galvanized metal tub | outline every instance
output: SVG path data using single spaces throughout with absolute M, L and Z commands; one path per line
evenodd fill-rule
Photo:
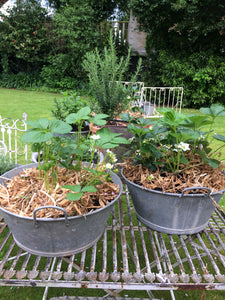
M 122 183 L 119 177 L 115 173 L 111 172 L 111 178 L 115 184 L 119 185 L 120 189 L 119 195 L 114 200 L 104 207 L 82 216 L 76 216 L 68 217 L 64 209 L 57 207 L 52 208 L 64 210 L 65 217 L 56 219 L 44 218 L 36 218 L 36 211 L 34 211 L 33 218 L 29 217 L 23 217 L 8 211 L 0 207 L 0 212 L 12 233 L 16 244 L 24 250 L 36 255 L 51 257 L 54 256 L 67 256 L 78 253 L 94 245 L 99 240 L 103 233 L 112 209 L 122 192 Z M 11 178 L 26 168 L 32 168 L 37 166 L 37 164 L 31 164 L 11 170 L 3 175 L 6 178 Z M 0 183 L 3 184 L 5 180 L 1 178 Z M 44 209 L 47 207 L 43 207 L 39 209 Z
M 78 133 L 77 131 L 73 130 L 72 131 L 66 134 L 63 134 L 55 133 L 52 135 L 57 136 L 64 138 L 77 139 Z M 85 137 L 87 137 L 89 133 L 89 124 L 86 120 L 85 123 L 85 128 L 82 129 L 85 129 L 81 131 L 81 135 Z
M 215 208 L 211 196 L 218 204 L 225 191 L 225 189 L 217 193 L 211 193 L 210 189 L 202 187 L 188 188 L 184 190 L 181 194 L 165 193 L 158 191 L 148 189 L 138 185 L 130 181 L 124 176 L 123 172 L 121 172 L 124 179 L 128 187 L 134 206 L 137 218 L 148 227 L 157 231 L 169 234 L 193 234 L 201 231 L 206 227 L 211 216 Z M 205 189 L 208 194 L 185 194 L 186 190 L 190 190 L 199 189 Z
M 78 133 L 76 131 L 72 131 L 66 134 L 62 134 L 54 133 L 55 138 L 57 136 L 64 138 L 69 138 L 75 140 L 73 139 L 77 139 L 77 137 Z M 86 137 L 87 137 L 87 136 L 89 132 L 89 130 L 85 130 L 87 131 L 82 131 L 81 134 Z
M 32 152 L 31 157 L 31 162 L 34 163 L 38 163 L 38 152 Z M 99 162 L 102 162 L 104 158 L 104 157 L 103 153 L 96 149 L 95 153 L 96 151 L 96 154 L 100 155 L 99 156 Z

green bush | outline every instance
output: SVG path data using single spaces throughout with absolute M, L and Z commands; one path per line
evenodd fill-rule
M 120 114 L 123 110 L 127 108 L 129 101 L 127 97 L 130 93 L 128 86 L 127 90 L 121 82 L 125 80 L 125 76 L 128 70 L 130 61 L 130 53 L 131 49 L 129 49 L 128 55 L 124 57 L 125 56 L 118 57 L 116 52 L 116 48 L 113 39 L 112 31 L 111 31 L 108 48 L 105 45 L 103 53 L 102 53 L 97 49 L 94 51 L 87 53 L 83 62 L 83 67 L 88 74 L 89 82 L 89 87 L 91 92 L 93 96 L 92 107 L 93 110 L 99 113 L 108 114 L 108 120 L 112 120 Z M 140 61 L 137 70 L 136 74 L 132 77 L 131 81 L 134 83 L 141 67 L 141 59 Z
M 159 51 L 157 55 L 148 59 L 148 62 L 151 74 L 151 85 L 172 86 L 180 86 L 184 87 L 184 95 L 183 106 L 199 108 L 200 106 L 209 105 L 216 102 L 223 104 L 225 103 L 225 83 L 224 79 L 225 67 L 225 59 L 220 56 L 211 55 L 204 52 L 194 53 L 188 57 L 184 55 L 174 56 L 165 51 Z
M 99 1 L 87 0 L 70 0 L 68 3 L 55 1 L 50 2 L 56 9 L 53 20 L 47 14 L 47 10 L 42 8 L 39 0 L 23 0 L 16 3 L 14 7 L 9 10 L 9 15 L 3 17 L 3 22 L 0 22 L 0 84 L 5 87 L 23 88 L 36 86 L 42 83 L 47 89 L 61 90 L 66 90 L 83 89 L 87 83 L 87 78 L 86 73 L 81 66 L 84 55 L 97 47 L 102 50 L 106 36 L 101 36 L 99 23 L 112 14 L 113 10 L 120 2 L 124 5 L 124 1 L 117 1 L 103 0 Z M 128 52 L 127 43 L 116 40 L 118 55 L 124 55 Z M 32 84 L 29 79 L 35 80 Z
M 47 28 L 46 23 L 50 21 L 50 19 L 47 15 L 47 10 L 41 7 L 39 0 L 24 0 L 19 2 L 12 8 L 8 11 L 10 15 L 2 16 L 3 20 L 0 24 L 0 47 L 1 65 L 4 73 L 11 73 L 16 74 L 20 72 L 33 73 L 33 69 L 37 73 L 41 70 L 49 52 L 49 40 L 47 36 Z
M 64 97 L 59 99 L 57 98 L 56 98 L 53 100 L 54 104 L 54 106 L 52 110 L 52 114 L 56 119 L 64 121 L 68 115 L 72 113 L 76 113 L 82 108 L 89 105 L 88 100 L 82 99 L 79 95 L 78 97 L 77 93 L 69 94 L 66 92 L 64 94 Z
M 43 85 L 42 81 L 40 80 L 40 76 L 37 74 L 29 74 L 22 72 L 17 73 L 19 74 L 15 74 L 9 73 L 11 74 L 5 73 L 0 74 L 0 86 L 7 88 L 12 88 L 21 89 L 30 88 L 34 89 L 39 88 Z
M 224 27 L 225 21 L 224 16 L 225 2 L 221 0 L 217 0 L 213 1 L 209 0 L 183 1 L 171 0 L 142 0 L 144 1 L 132 0 L 131 5 L 133 13 L 138 19 L 141 29 L 148 33 L 148 37 L 146 45 L 146 50 L 149 58 L 145 60 L 145 68 L 146 70 L 144 79 L 151 86 L 184 86 L 184 105 L 187 107 L 198 107 L 211 104 L 217 102 L 224 104 L 225 100 L 224 89 L 225 85 L 223 75 L 225 70 L 224 41 Z
M 70 71 L 71 66 L 73 63 L 72 61 L 67 54 L 62 54 L 58 53 L 60 54 L 49 56 L 48 63 L 43 68 L 41 73 L 41 77 L 47 86 L 58 89 L 63 90 L 67 90 L 76 89 L 79 84 L 78 80 L 72 77 L 74 75 Z
M 53 23 L 53 27 L 51 33 L 51 52 L 48 58 L 48 61 L 43 68 L 41 75 L 46 84 L 51 87 L 65 89 L 74 89 L 80 84 L 78 83 L 87 80 L 84 70 L 82 68 L 82 59 L 86 52 L 90 51 L 94 48 L 99 45 L 100 35 L 97 29 L 96 21 L 94 17 L 95 15 L 93 9 L 85 2 L 83 3 L 73 3 L 73 6 L 66 6 L 61 9 L 55 15 Z

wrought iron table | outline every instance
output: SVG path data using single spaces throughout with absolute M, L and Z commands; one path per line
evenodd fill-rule
M 168 235 L 153 231 L 147 228 L 137 220 L 126 189 L 114 210 L 102 238 L 91 248 L 79 254 L 70 257 L 46 258 L 33 255 L 23 251 L 15 243 L 3 219 L 0 224 L 0 286 L 17 286 L 46 287 L 42 300 L 47 299 L 48 287 L 73 288 L 76 295 L 76 288 L 105 290 L 106 297 L 119 297 L 121 291 L 146 291 L 147 297 L 152 298 L 152 290 L 169 290 L 172 298 L 175 298 L 173 291 L 178 290 L 225 290 L 225 215 L 222 210 L 216 209 L 208 224 L 207 228 L 200 233 L 193 235 Z M 78 299 L 78 297 L 53 297 L 52 299 Z

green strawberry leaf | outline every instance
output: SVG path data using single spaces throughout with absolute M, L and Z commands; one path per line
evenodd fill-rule
M 82 197 L 83 193 L 81 192 L 79 193 L 68 193 L 67 195 L 67 199 L 71 201 L 76 201 L 80 199 Z

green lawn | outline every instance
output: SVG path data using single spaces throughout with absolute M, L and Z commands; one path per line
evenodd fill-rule
M 29 120 L 34 120 L 43 117 L 51 117 L 51 110 L 53 107 L 53 99 L 56 97 L 61 99 L 62 95 L 53 93 L 38 92 L 7 89 L 0 88 L 0 114 L 3 118 L 8 117 L 15 119 L 20 119 L 25 111 Z M 0 299 L 2 300 L 6 299 L 21 300 L 41 300 L 44 292 L 44 288 L 16 287 L 0 287 Z M 175 291 L 175 295 L 176 299 L 188 299 L 193 300 L 197 299 L 212 300 L 222 300 L 225 296 L 225 292 L 221 291 Z M 102 291 L 83 289 L 56 289 L 50 288 L 49 291 L 48 298 L 55 296 L 71 295 L 72 296 L 86 296 L 99 297 L 103 295 Z M 219 118 L 217 122 L 215 131 L 225 135 L 225 118 Z M 140 297 L 147 298 L 148 296 L 146 292 L 136 292 L 124 291 L 122 295 L 126 298 L 126 294 L 130 297 Z M 153 292 L 155 298 L 171 299 L 169 291 L 159 292 L 155 292 Z M 186 109 L 182 111 L 187 114 L 195 112 L 193 110 L 188 110 Z M 220 203 L 225 209 L 225 198 Z M 225 157 L 225 151 L 223 151 L 223 157 Z
M 51 110 L 53 107 L 53 98 L 61 98 L 62 96 L 61 94 L 53 93 L 40 92 L 9 89 L 0 88 L 0 115 L 3 117 L 9 117 L 13 119 L 21 119 L 24 112 L 28 115 L 28 120 L 35 120 L 42 117 L 51 117 Z
M 61 98 L 62 96 L 61 94 L 53 93 L 40 92 L 9 89 L 0 88 L 0 116 L 3 118 L 10 118 L 14 120 L 22 119 L 23 113 L 27 113 L 27 119 L 32 121 L 41 118 L 52 118 L 52 114 L 51 111 L 53 107 L 53 102 L 54 98 Z M 22 153 L 24 147 L 24 143 L 20 142 L 20 137 L 23 133 L 18 131 L 18 144 L 17 148 L 21 147 L 20 153 Z M 18 163 L 23 164 L 25 163 L 24 156 L 25 155 L 21 155 L 18 159 Z M 32 162 L 31 161 L 31 154 L 30 145 L 28 145 L 28 163 Z M 14 144 L 14 139 L 12 139 L 12 149 L 15 149 Z

